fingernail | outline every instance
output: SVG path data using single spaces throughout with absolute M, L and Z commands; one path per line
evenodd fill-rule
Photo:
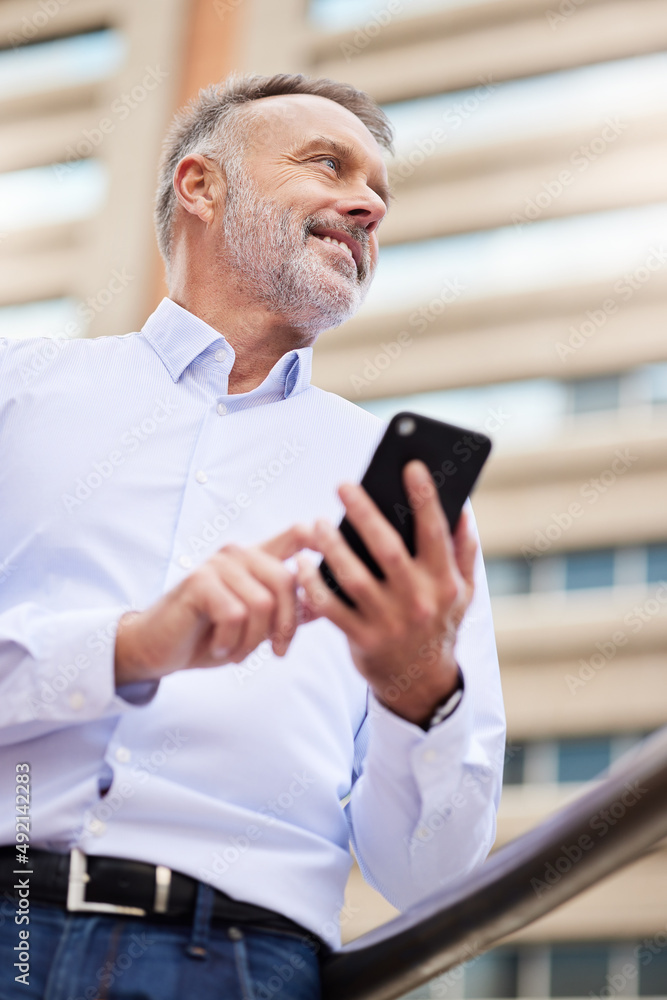
M 228 655 L 230 651 L 230 647 L 220 647 L 213 649 L 212 653 L 214 657 L 224 658 Z

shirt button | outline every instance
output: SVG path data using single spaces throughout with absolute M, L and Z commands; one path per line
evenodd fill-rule
M 201 484 L 205 484 L 208 480 L 206 473 L 202 470 L 197 471 L 195 478 L 197 482 Z
M 92 818 L 88 824 L 88 828 L 93 835 L 98 837 L 103 835 L 106 831 L 106 825 L 100 820 L 96 818 Z
M 225 415 L 227 412 L 227 406 L 223 403 L 218 403 L 216 409 L 218 414 L 221 415 Z
M 131 759 L 131 752 L 128 748 L 124 747 L 119 747 L 115 752 L 115 756 L 118 761 L 122 763 L 128 763 Z
M 420 827 L 417 832 L 417 836 L 419 840 L 424 841 L 428 839 L 430 835 L 430 830 L 426 827 Z
M 192 561 L 190 557 L 186 555 L 181 555 L 178 560 L 179 564 L 182 568 L 189 569 L 192 565 Z
M 423 756 L 423 760 L 428 763 L 434 763 L 438 758 L 438 753 L 433 749 L 429 749 L 424 752 Z
M 225 350 L 223 349 L 218 349 L 215 353 L 215 357 L 216 361 L 221 362 L 225 359 L 226 355 Z
M 69 695 L 69 701 L 70 707 L 74 710 L 80 710 L 84 706 L 85 700 L 83 693 L 79 691 L 75 691 Z

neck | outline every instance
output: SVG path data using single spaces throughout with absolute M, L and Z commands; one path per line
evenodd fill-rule
M 229 376 L 228 393 L 235 394 L 249 392 L 262 383 L 277 361 L 288 351 L 312 345 L 317 334 L 289 324 L 284 317 L 274 314 L 256 302 L 249 301 L 235 291 L 231 282 L 221 284 L 222 294 L 218 288 L 213 295 L 196 282 L 174 283 L 170 290 L 170 298 L 180 306 L 198 317 L 223 335 L 235 351 L 235 362 Z

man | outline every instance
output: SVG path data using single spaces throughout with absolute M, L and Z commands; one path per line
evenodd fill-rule
M 351 316 L 363 301 L 378 260 L 378 232 L 389 198 L 382 150 L 392 139 L 386 118 L 367 96 L 346 85 L 285 75 L 234 79 L 207 89 L 177 117 L 165 141 L 155 219 L 171 292 L 138 334 L 69 343 L 35 379 L 29 373 L 31 342 L 7 342 L 1 352 L 4 509 L 1 532 L 5 570 L 0 623 L 4 912 L 1 997 L 313 998 L 319 995 L 318 959 L 337 943 L 351 839 L 365 878 L 402 909 L 482 862 L 493 842 L 502 766 L 504 727 L 495 650 L 482 563 L 469 516 L 451 539 L 426 466 L 410 462 L 404 477 L 414 508 L 417 554 L 413 559 L 358 483 L 384 428 L 375 417 L 309 384 L 311 346 L 319 333 Z M 359 562 L 334 529 L 344 509 L 386 574 L 381 583 Z M 322 553 L 357 605 L 351 609 L 322 585 L 316 566 Z

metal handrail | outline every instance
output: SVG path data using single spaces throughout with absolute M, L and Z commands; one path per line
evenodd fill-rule
M 488 949 L 510 933 L 520 929 L 653 848 L 667 833 L 667 726 L 620 759 L 607 776 L 530 831 L 499 849 L 474 873 L 456 880 L 449 886 L 388 923 L 352 941 L 324 960 L 322 971 L 324 1000 L 392 1000 Z

